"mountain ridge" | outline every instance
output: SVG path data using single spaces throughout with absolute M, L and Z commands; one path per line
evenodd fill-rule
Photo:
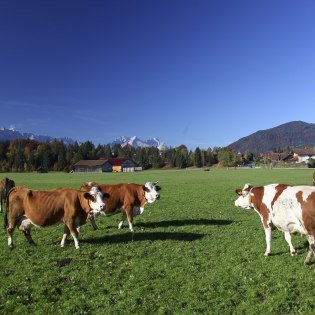
M 36 135 L 32 133 L 26 132 L 21 132 L 12 127 L 8 128 L 0 127 L 0 141 L 26 140 L 33 140 L 41 143 L 50 142 L 55 140 L 62 141 L 67 145 L 73 144 L 77 141 L 68 137 L 56 138 L 46 135 Z M 136 148 L 141 147 L 156 147 L 160 150 L 167 148 L 164 142 L 155 137 L 151 138 L 147 140 L 142 140 L 136 136 L 131 137 L 123 136 L 118 138 L 109 144 L 112 146 L 116 144 L 120 144 L 123 147 L 128 144 Z
M 156 147 L 160 150 L 162 150 L 166 148 L 166 146 L 164 142 L 155 137 L 151 138 L 147 140 L 142 140 L 136 136 L 130 137 L 126 136 L 122 136 L 120 137 L 115 139 L 110 145 L 112 146 L 116 144 L 120 144 L 123 147 L 127 145 L 130 145 L 136 148 L 141 147 Z
M 296 147 L 315 146 L 315 124 L 311 123 L 307 123 L 303 121 L 291 121 L 272 128 L 257 131 L 234 142 L 229 145 L 233 150 L 240 152 L 244 152 L 247 150 L 254 152 L 267 152 L 271 151 L 276 148 Z
M 56 138 L 50 136 L 44 135 L 36 135 L 32 133 L 25 132 L 21 132 L 17 130 L 14 128 L 8 128 L 1 127 L 0 130 L 0 141 L 24 140 L 33 140 L 42 143 L 55 141 L 54 140 L 62 141 L 67 145 L 76 143 L 74 142 L 76 141 L 68 137 Z

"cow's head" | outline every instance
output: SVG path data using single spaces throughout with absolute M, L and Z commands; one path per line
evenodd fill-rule
M 85 194 L 85 198 L 89 200 L 89 204 L 91 209 L 94 214 L 97 213 L 104 212 L 106 207 L 106 205 L 104 202 L 104 198 L 107 196 L 103 196 L 103 195 L 98 187 L 94 186 L 90 188 L 89 192 L 86 192 Z
M 161 188 L 161 187 L 157 185 L 157 182 L 148 182 L 143 186 L 145 197 L 148 203 L 152 203 L 156 200 L 160 199 L 160 194 L 157 192 L 162 189 Z
M 235 206 L 247 209 L 251 209 L 252 208 L 251 203 L 251 199 L 250 197 L 251 193 L 251 189 L 254 187 L 250 184 L 248 183 L 246 184 L 245 184 L 243 189 L 236 189 L 235 191 L 239 196 L 237 200 L 235 202 Z

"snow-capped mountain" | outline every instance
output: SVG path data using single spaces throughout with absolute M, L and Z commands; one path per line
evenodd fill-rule
M 9 129 L 2 127 L 0 129 L 0 141 L 22 140 L 32 140 L 43 143 L 48 142 L 50 142 L 56 140 L 62 141 L 67 145 L 76 143 L 73 139 L 67 137 L 59 138 L 54 138 L 49 136 L 43 135 L 36 135 L 32 133 L 24 133 L 17 131 L 14 127 L 10 127 Z
M 114 140 L 111 144 L 111 146 L 116 145 L 114 144 L 119 144 L 123 147 L 127 145 L 128 144 L 136 148 L 141 147 L 156 147 L 160 150 L 165 149 L 166 147 L 165 143 L 156 138 L 155 137 L 147 140 L 142 140 L 135 136 L 131 137 L 123 136 Z

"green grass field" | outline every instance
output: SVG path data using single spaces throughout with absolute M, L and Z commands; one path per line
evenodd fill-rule
M 133 238 L 127 227 L 121 230 L 116 229 L 121 215 L 109 217 L 102 216 L 96 219 L 100 229 L 94 232 L 89 223 L 82 227 L 80 238 L 81 250 L 75 250 L 72 240 L 66 248 L 59 247 L 64 226 L 59 225 L 43 229 L 33 228 L 32 234 L 37 246 L 32 248 L 17 229 L 14 234 L 15 250 L 8 249 L 6 234 L 2 226 L 0 236 L 0 314 L 247 314 L 315 314 L 315 264 L 306 267 L 303 263 L 308 250 L 306 239 L 299 236 L 293 236 L 293 242 L 298 252 L 297 257 L 291 257 L 282 233 L 278 231 L 273 231 L 272 256 L 267 258 L 263 256 L 265 248 L 264 232 L 258 215 L 252 210 L 243 210 L 234 206 L 236 195 L 234 190 L 249 182 L 256 186 L 276 182 L 312 185 L 312 170 L 266 170 L 260 169 L 238 170 L 215 169 L 208 172 L 199 170 L 193 171 L 180 170 L 172 171 L 146 171 L 141 173 L 107 174 L 70 174 L 56 173 L 0 174 L 14 179 L 16 184 L 36 189 L 47 189 L 61 187 L 79 188 L 83 181 L 94 181 L 105 183 L 158 181 L 162 188 L 160 200 L 146 207 L 143 215 L 135 218 L 134 223 L 135 233 Z M 3 212 L 0 217 L 3 222 Z

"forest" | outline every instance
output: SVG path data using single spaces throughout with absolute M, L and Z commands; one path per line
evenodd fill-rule
M 161 151 L 154 147 L 136 148 L 128 145 L 123 147 L 119 145 L 110 146 L 109 144 L 95 146 L 92 142 L 88 141 L 79 144 L 77 142 L 73 145 L 66 145 L 61 141 L 54 141 L 45 143 L 41 143 L 31 140 L 15 140 L 13 141 L 0 142 L 0 172 L 29 172 L 41 170 L 44 171 L 61 171 L 68 172 L 74 169 L 74 164 L 81 160 L 94 160 L 102 158 L 124 157 L 131 160 L 144 169 L 179 168 L 195 167 L 199 168 L 204 167 L 210 167 L 216 164 L 226 167 L 234 166 L 251 161 L 255 158 L 254 154 L 247 152 L 242 156 L 229 147 L 221 148 L 209 148 L 205 150 L 198 147 L 194 150 L 189 150 L 184 144 L 174 148 L 170 147 Z

